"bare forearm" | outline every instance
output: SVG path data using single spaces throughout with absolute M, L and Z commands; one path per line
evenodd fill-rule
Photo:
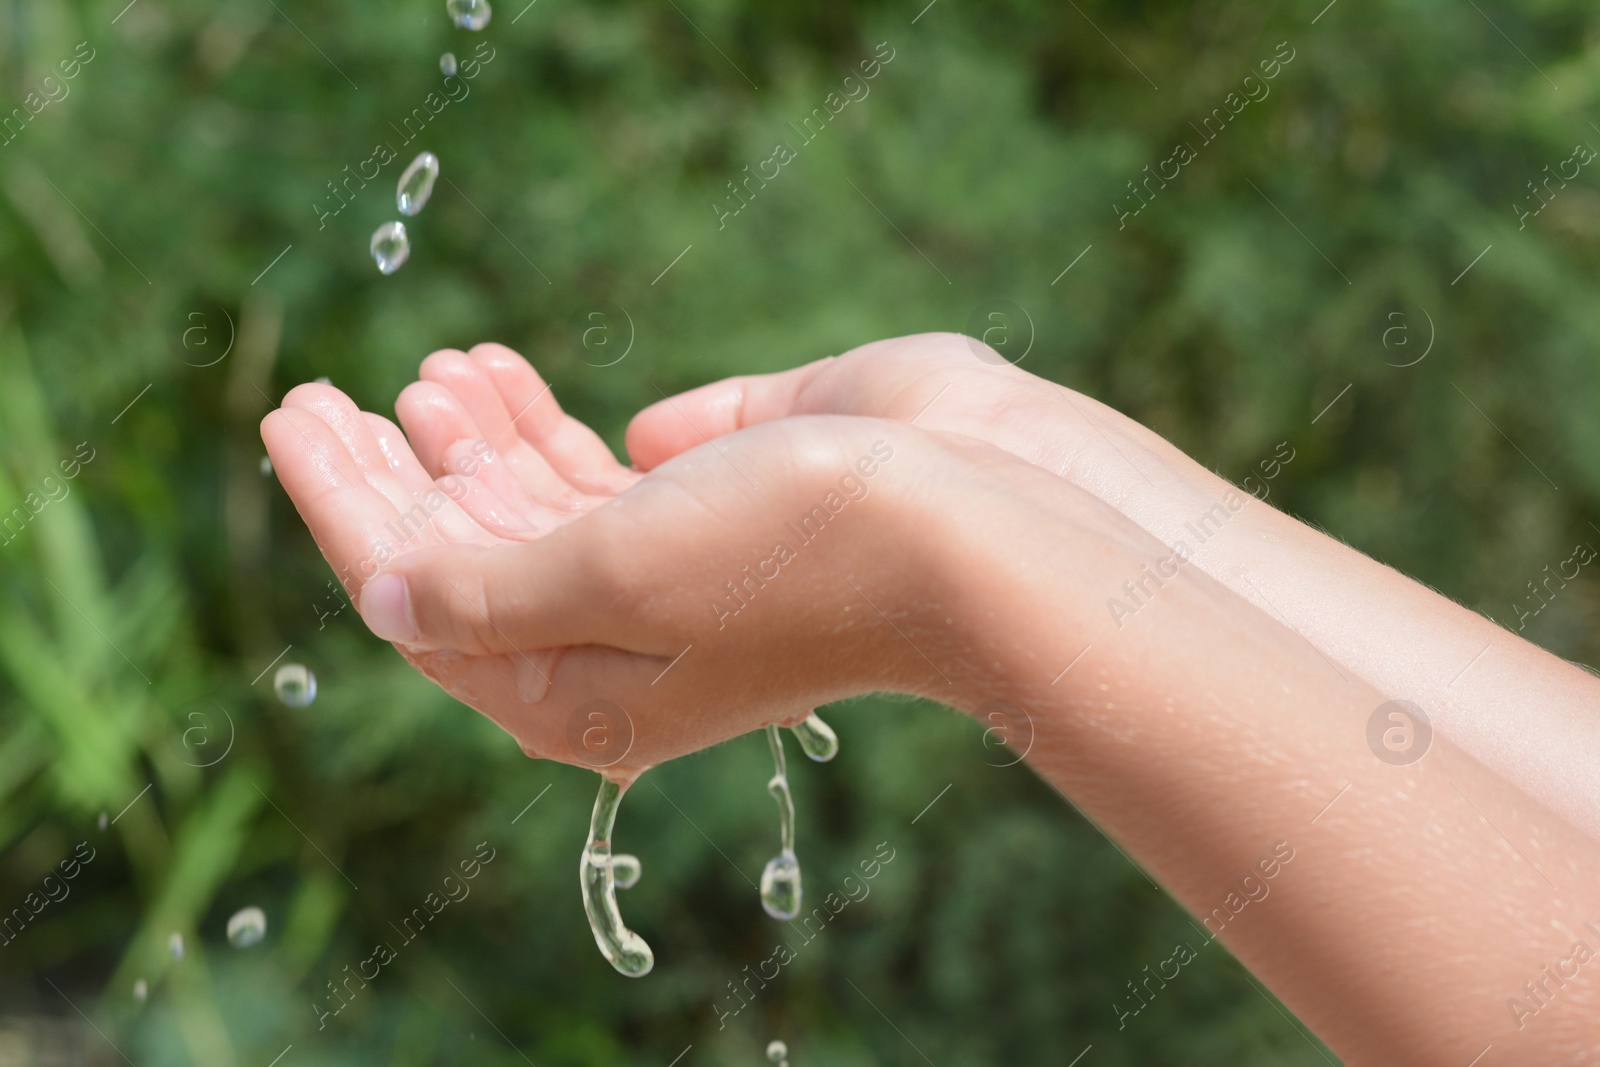
M 630 447 L 649 464 L 701 440 L 701 422 L 713 433 L 799 411 L 874 415 L 982 439 L 1063 479 L 1116 508 L 1166 546 L 1165 557 L 1183 549 L 1186 568 L 1200 571 L 1302 635 L 1345 674 L 1368 682 L 1381 700 L 1408 700 L 1423 709 L 1440 733 L 1599 840 L 1600 835 L 1600 682 L 1413 581 L 1235 489 L 1156 434 L 1101 403 L 1012 367 L 973 339 L 942 333 L 879 341 L 838 357 L 777 375 L 716 383 L 641 415 L 630 432 Z M 1135 572 L 1101 598 L 1108 620 L 1134 627 L 1162 579 Z M 701 421 L 686 424 L 684 405 Z
M 1083 436 L 1083 419 L 1106 433 L 1083 451 L 1044 448 L 1036 460 L 1107 500 L 1172 549 L 1186 548 L 1195 567 L 1297 632 L 1348 675 L 1362 678 L 1379 694 L 1368 713 L 1387 700 L 1408 700 L 1423 709 L 1438 732 L 1594 837 L 1600 840 L 1600 680 L 1413 580 L 1241 491 L 1197 464 L 1156 434 L 1083 397 L 1067 404 L 1063 389 L 1041 383 L 1053 396 L 1040 395 L 1038 414 Z M 1109 599 L 1138 610 L 1146 594 L 1119 590 Z
M 1060 552 L 1086 539 L 1060 531 L 1083 522 L 1074 504 L 1053 515 L 1033 504 L 984 508 L 964 522 L 952 559 L 969 558 L 1005 537 L 1007 568 L 955 593 L 965 617 L 995 620 L 973 631 L 973 660 L 1000 664 L 993 677 L 970 687 L 962 699 L 973 711 L 999 696 L 1027 709 L 1038 731 L 1030 762 L 1131 853 L 1198 917 L 1191 952 L 1216 935 L 1351 1063 L 1468 1063 L 1490 1043 L 1550 1063 L 1576 1062 L 1597 998 L 1582 974 L 1541 1004 L 1522 989 L 1572 953 L 1575 940 L 1600 947 L 1585 921 L 1600 927 L 1600 904 L 1586 912 L 1572 902 L 1600 900 L 1600 858 L 1591 839 L 1445 739 L 1408 767 L 1385 764 L 1367 747 L 1366 719 L 1385 698 L 1367 682 L 1339 669 L 1303 639 L 1193 568 L 1183 568 L 1121 629 L 1107 616 L 1063 608 L 1086 589 L 1112 592 L 1161 558 L 1163 549 Z M 1512 996 L 1539 1010 L 1518 1015 L 1506 1003 Z

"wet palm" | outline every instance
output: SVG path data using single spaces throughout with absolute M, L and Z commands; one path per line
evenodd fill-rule
M 644 475 L 622 467 L 591 431 L 564 415 L 527 363 L 500 346 L 481 346 L 470 353 L 436 353 L 396 405 L 406 435 L 328 386 L 299 386 L 262 425 L 274 466 L 326 557 L 354 595 L 365 620 L 428 677 L 502 726 L 531 754 L 594 766 L 621 780 L 649 766 L 774 722 L 793 725 L 822 703 L 873 688 L 910 685 L 935 674 L 887 620 L 917 584 L 915 553 L 908 551 L 906 488 L 924 479 L 933 439 L 895 423 L 833 416 L 782 418 L 692 448 Z M 742 581 L 791 523 L 839 495 L 845 477 L 860 491 L 846 516 L 828 522 L 827 549 L 805 549 L 742 603 L 729 626 L 732 578 Z M 589 723 L 601 704 L 603 725 L 622 727 L 626 742 L 597 753 Z M 872 455 L 897 458 L 867 488 L 858 472 Z
M 442 350 L 423 362 L 420 381 L 405 389 L 395 407 L 407 434 L 386 418 L 360 410 L 345 394 L 330 386 L 310 384 L 294 388 L 261 428 L 276 471 L 326 557 L 353 598 L 366 581 L 399 557 L 437 546 L 493 546 L 534 540 L 594 509 L 633 485 L 640 476 L 621 465 L 594 432 L 564 414 L 547 386 L 527 362 L 505 347 L 486 343 L 468 353 Z M 521 699 L 538 699 L 546 689 L 556 650 L 526 649 L 489 657 L 470 657 L 451 650 L 424 650 L 395 645 L 422 674 L 510 730 L 491 703 L 474 692 L 473 679 L 495 671 L 511 676 Z

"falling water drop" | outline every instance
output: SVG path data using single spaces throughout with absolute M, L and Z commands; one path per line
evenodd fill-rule
M 174 960 L 183 960 L 185 953 L 184 939 L 181 933 L 175 932 L 170 935 L 168 943 L 168 949 L 171 956 Z
M 645 941 L 626 927 L 621 918 L 615 896 L 617 880 L 610 849 L 610 840 L 624 787 L 603 777 L 593 811 L 588 839 L 580 861 L 580 882 L 585 910 L 598 947 L 603 955 L 618 972 L 630 977 L 641 977 L 653 969 L 653 952 Z
M 457 72 L 458 67 L 456 57 L 451 52 L 445 52 L 440 59 L 440 69 L 443 75 L 447 77 L 454 76 Z
M 100 831 L 105 831 L 108 826 L 108 813 L 102 810 L 97 819 L 97 826 Z
M 447 12 L 456 27 L 473 31 L 482 30 L 488 23 L 492 14 L 489 0 L 446 0 Z
M 381 273 L 388 275 L 392 274 L 404 264 L 409 256 L 409 240 L 403 223 L 395 221 L 384 223 L 373 233 L 370 244 L 370 251 Z
M 760 888 L 761 901 L 768 914 L 779 920 L 791 920 L 799 914 L 802 898 L 801 869 L 794 852 L 795 824 L 794 806 L 786 775 L 786 762 L 781 735 L 776 725 L 768 725 L 767 734 L 775 765 L 775 773 L 767 787 L 779 807 L 781 853 L 769 861 L 762 873 Z
M 265 936 L 267 922 L 265 914 L 260 907 L 251 906 L 240 910 L 231 916 L 227 924 L 227 939 L 234 948 L 246 948 L 259 943 Z
M 425 151 L 418 154 L 401 175 L 398 181 L 396 199 L 397 207 L 401 214 L 413 217 L 420 212 L 430 197 L 440 170 L 438 158 L 432 153 Z
M 260 475 L 264 478 L 271 477 L 273 473 L 273 467 L 269 456 L 264 455 L 260 458 L 258 466 Z
M 768 862 L 761 876 L 760 893 L 763 906 L 767 913 L 776 919 L 784 921 L 792 920 L 799 914 L 802 901 L 802 872 L 797 858 L 793 852 L 785 851 Z
M 787 1051 L 787 1045 L 781 1040 L 773 1040 L 766 1049 L 766 1057 L 773 1063 L 786 1065 Z
M 279 700 L 284 704 L 291 707 L 306 707 L 313 702 L 317 694 L 317 683 L 315 675 L 305 666 L 291 663 L 280 667 L 274 677 L 274 690 Z
M 638 882 L 642 872 L 642 866 L 637 857 L 627 854 L 614 854 L 610 860 L 611 869 L 615 877 L 615 884 L 618 889 L 629 889 Z
M 136 1001 L 142 1004 L 148 1000 L 148 984 L 145 978 L 138 978 L 134 984 L 133 989 L 133 995 Z
M 834 731 L 813 712 L 801 723 L 791 729 L 808 757 L 816 762 L 826 762 L 836 757 L 838 750 L 838 739 Z

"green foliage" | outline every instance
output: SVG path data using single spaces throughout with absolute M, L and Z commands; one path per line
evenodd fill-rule
M 495 338 L 530 355 L 571 410 L 618 443 L 629 414 L 661 395 L 731 373 L 773 370 L 894 333 L 967 328 L 985 300 L 1019 304 L 1037 333 L 1024 367 L 1104 398 L 1237 480 L 1287 439 L 1298 456 L 1272 483 L 1273 501 L 1506 622 L 1525 582 L 1600 530 L 1600 307 L 1594 300 L 1600 193 L 1588 168 L 1522 228 L 1513 205 L 1595 129 L 1600 27 L 1591 5 L 1301 4 L 953 4 L 582 3 L 508 0 L 482 36 L 451 30 L 438 0 L 359 5 L 180 0 L 0 1 L 0 115 L 55 78 L 71 91 L 9 131 L 0 152 L 0 501 L 10 513 L 85 442 L 95 457 L 0 550 L 0 909 L 16 906 L 80 840 L 98 850 L 66 898 L 0 950 L 0 998 L 9 1012 L 76 1018 L 67 996 L 138 1064 L 250 1064 L 317 1065 L 673 1063 L 753 1064 L 776 1035 L 802 1065 L 1065 1063 L 1093 1042 L 1092 1063 L 1322 1064 L 1324 1056 L 1217 946 L 1120 1032 L 1112 1004 L 1194 927 L 1119 851 L 1023 768 L 994 769 L 977 725 L 930 707 L 874 697 L 831 710 L 844 750 L 834 765 L 796 769 L 801 855 L 814 901 L 887 841 L 896 859 L 723 1030 L 712 1005 L 792 931 L 762 915 L 752 883 L 776 843 L 761 738 L 747 738 L 650 773 L 623 804 L 617 842 L 645 863 L 623 911 L 657 950 L 655 974 L 630 983 L 603 963 L 584 925 L 575 876 L 594 776 L 525 759 L 499 731 L 428 685 L 330 599 L 327 570 L 275 483 L 258 475 L 258 420 L 290 385 L 325 374 L 367 408 L 385 410 L 429 350 Z M 471 890 L 320 1030 L 315 1005 L 485 840 L 497 851 Z M 412 261 L 384 279 L 366 255 L 400 169 L 422 147 L 441 157 L 444 179 L 411 229 Z M 1593 576 L 1567 589 L 1527 630 L 1562 656 L 1596 660 Z M 495 55 L 409 146 L 398 125 L 440 87 L 438 54 L 468 55 L 485 40 Z M 1296 56 L 1211 144 L 1193 131 L 1283 40 Z M 289 646 L 321 679 L 322 697 L 304 711 L 277 705 L 259 673 Z M 882 41 L 895 56 L 809 144 L 794 130 Z M 1120 227 L 1133 182 L 1187 139 L 1197 156 Z M 387 141 L 400 156 L 334 216 L 328 187 Z M 782 142 L 797 156 L 729 219 L 730 189 Z M 250 903 L 270 916 L 264 945 L 229 950 L 226 917 Z M 83 40 L 95 56 L 67 82 L 59 66 Z M 582 331 L 603 320 L 614 348 L 585 349 Z

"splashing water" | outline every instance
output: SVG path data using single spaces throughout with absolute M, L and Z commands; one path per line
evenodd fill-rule
M 284 705 L 300 708 L 308 706 L 314 701 L 317 694 L 317 682 L 314 674 L 305 666 L 293 663 L 282 665 L 275 674 L 273 683 L 276 696 Z
M 456 57 L 451 52 L 445 52 L 440 59 L 440 69 L 442 74 L 447 77 L 454 76 L 457 72 L 458 67 Z
M 423 151 L 408 166 L 398 180 L 396 200 L 399 213 L 408 216 L 414 216 L 420 212 L 430 197 L 440 171 L 438 158 L 431 152 Z
M 642 866 L 637 857 L 627 854 L 614 854 L 610 860 L 610 865 L 615 878 L 615 884 L 618 889 L 628 889 L 637 884 L 642 872 Z
M 817 762 L 826 762 L 831 760 L 838 754 L 838 737 L 831 728 L 813 712 L 801 723 L 791 729 L 808 757 Z
M 610 843 L 616 815 L 624 787 L 602 777 L 592 816 L 589 837 L 580 861 L 580 882 L 585 910 L 598 947 L 605 958 L 624 976 L 642 977 L 653 968 L 653 952 L 645 941 L 624 925 L 614 895 L 619 882 L 617 867 L 628 873 L 628 861 L 632 860 L 633 878 L 627 885 L 636 883 L 638 861 L 630 856 L 612 857 Z
M 381 273 L 388 276 L 398 270 L 407 260 L 410 252 L 408 235 L 403 223 L 395 221 L 384 223 L 373 233 L 370 243 L 371 254 Z
M 780 1040 L 773 1040 L 766 1049 L 766 1056 L 769 1061 L 776 1064 L 780 1064 L 780 1067 L 787 1067 L 787 1056 L 788 1050 L 786 1044 Z
M 259 943 L 265 936 L 267 921 L 264 913 L 261 908 L 252 906 L 240 910 L 230 917 L 227 926 L 227 939 L 234 948 L 246 948 Z
M 472 31 L 482 30 L 489 22 L 492 15 L 489 0 L 447 0 L 446 4 L 447 12 L 456 27 Z
M 179 932 L 175 932 L 170 935 L 168 943 L 168 949 L 171 956 L 174 960 L 183 960 L 185 953 L 185 948 L 183 935 Z
M 794 852 L 795 814 L 793 801 L 786 775 L 786 762 L 781 735 L 776 725 L 768 725 L 767 734 L 775 765 L 775 773 L 767 787 L 779 807 L 781 853 L 768 862 L 761 876 L 760 894 L 763 907 L 771 917 L 781 920 L 791 920 L 799 914 L 802 898 L 801 869 Z

